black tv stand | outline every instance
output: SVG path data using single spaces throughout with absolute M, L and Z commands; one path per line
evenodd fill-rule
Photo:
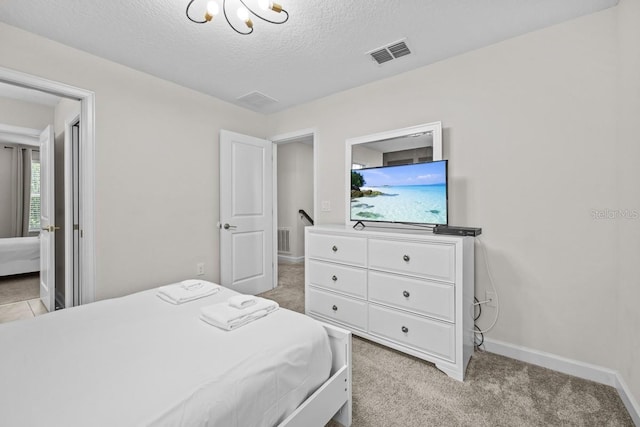
M 357 221 L 353 226 L 353 228 L 357 230 L 361 230 L 365 228 L 367 226 L 361 221 Z

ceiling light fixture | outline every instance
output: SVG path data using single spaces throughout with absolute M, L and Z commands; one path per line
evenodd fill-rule
M 271 24 L 282 24 L 288 21 L 289 15 L 287 11 L 283 9 L 281 5 L 268 0 L 258 0 L 258 4 L 261 9 L 265 11 L 271 10 L 276 13 L 284 13 L 285 17 L 282 21 L 273 21 L 262 16 L 246 5 L 244 0 L 238 0 L 241 5 L 237 10 L 237 16 L 247 27 L 249 31 L 242 31 L 235 26 L 229 19 L 227 13 L 226 0 L 222 0 L 222 11 L 226 21 L 233 30 L 242 35 L 250 35 L 253 31 L 253 22 L 251 19 L 251 15 Z M 190 0 L 187 5 L 186 10 L 186 15 L 189 20 L 198 24 L 204 24 L 211 21 L 219 14 L 220 8 L 217 1 L 212 0 L 207 3 L 206 11 L 204 15 L 204 20 L 198 20 L 193 18 L 190 14 L 190 10 L 195 0 Z

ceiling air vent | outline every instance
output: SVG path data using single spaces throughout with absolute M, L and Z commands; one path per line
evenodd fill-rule
M 253 91 L 236 99 L 240 102 L 254 109 L 260 109 L 267 106 L 278 102 L 277 100 L 257 91 Z
M 384 63 L 401 57 L 410 54 L 411 52 L 406 43 L 403 38 L 403 40 L 397 41 L 376 49 L 366 53 L 369 55 L 379 64 L 383 64 Z
M 379 64 L 381 64 L 394 59 L 390 52 L 385 48 L 386 49 L 381 49 L 370 53 L 374 60 Z

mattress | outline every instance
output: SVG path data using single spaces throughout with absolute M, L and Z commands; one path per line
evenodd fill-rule
M 224 287 L 218 294 L 180 305 L 174 305 L 161 300 L 153 290 L 51 313 L 32 319 L 0 325 L 0 411 L 3 425 L 20 426 L 46 425 L 51 426 L 268 426 L 277 425 L 328 378 L 331 367 L 331 352 L 325 329 L 311 318 L 282 308 L 261 319 L 230 332 L 216 328 L 199 319 L 199 311 L 202 306 L 224 301 L 237 293 Z
M 33 237 L 0 238 L 0 276 L 25 273 L 39 271 L 40 267 L 40 241 L 38 236 Z

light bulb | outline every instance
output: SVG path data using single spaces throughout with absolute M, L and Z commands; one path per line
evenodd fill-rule
M 205 14 L 205 20 L 208 22 L 212 20 L 214 16 L 216 16 L 219 12 L 219 7 L 217 2 L 213 1 L 209 1 L 207 4 L 207 8 Z
M 261 9 L 266 10 L 270 9 L 270 1 L 268 0 L 259 0 L 258 4 Z
M 213 1 L 209 1 L 207 4 L 207 13 L 213 16 L 216 16 L 219 12 L 219 6 L 217 2 Z
M 248 20 L 249 14 L 247 9 L 243 7 L 241 7 L 237 10 L 237 14 L 238 18 L 245 22 Z

